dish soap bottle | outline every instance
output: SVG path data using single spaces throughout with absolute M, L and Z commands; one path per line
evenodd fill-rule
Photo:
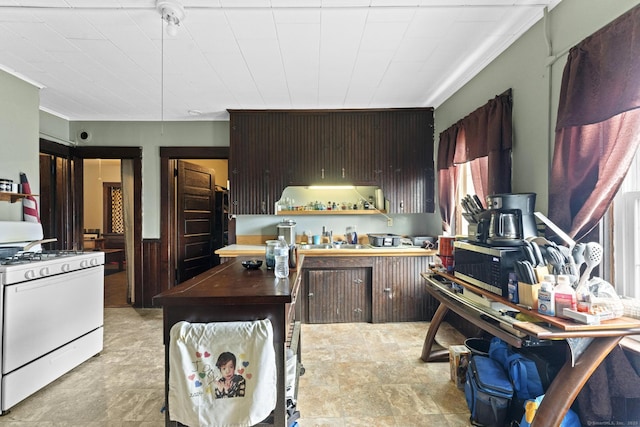
M 347 243 L 352 244 L 356 244 L 358 243 L 358 239 L 355 226 L 348 226 L 346 230 L 346 237 Z
M 284 237 L 285 236 L 278 236 L 278 243 L 274 249 L 275 261 L 275 276 L 278 278 L 285 278 L 289 276 L 289 262 L 288 258 L 289 254 L 289 247 Z
M 569 318 L 563 314 L 564 308 L 575 310 L 577 309 L 576 293 L 570 283 L 569 277 L 565 275 L 558 275 L 558 283 L 554 290 L 555 294 L 555 308 L 557 317 Z

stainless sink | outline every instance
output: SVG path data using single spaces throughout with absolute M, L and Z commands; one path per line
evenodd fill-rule
M 334 245 L 328 244 L 304 244 L 299 246 L 299 249 L 304 250 L 312 250 L 319 249 L 317 250 L 336 249 L 342 249 L 346 250 L 353 249 L 365 249 L 369 247 L 367 245 L 359 244 L 338 244 Z
M 316 249 L 333 249 L 333 246 L 330 244 L 304 244 L 299 246 L 299 249 L 305 250 Z
M 367 245 L 359 244 L 343 244 L 339 245 L 335 245 L 335 249 L 365 249 L 369 247 Z

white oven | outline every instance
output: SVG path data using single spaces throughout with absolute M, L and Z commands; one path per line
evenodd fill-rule
M 2 336 L 0 343 L 0 410 L 3 415 L 14 405 L 103 350 L 104 286 L 104 252 L 46 251 L 36 244 L 33 252 L 19 251 L 11 257 L 0 259 L 0 329 Z M 10 247 L 6 242 L 0 242 L 0 247 Z M 0 237 L 3 224 L 0 220 Z

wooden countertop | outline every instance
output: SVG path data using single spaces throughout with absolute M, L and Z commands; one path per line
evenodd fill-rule
M 277 279 L 272 270 L 267 270 L 264 262 L 260 269 L 251 270 L 245 269 L 240 262 L 251 257 L 240 257 L 217 266 L 184 282 L 179 285 L 153 297 L 154 304 L 163 306 L 180 305 L 201 305 L 268 304 L 284 304 L 292 302 L 292 289 L 297 277 L 297 272 L 293 269 L 287 279 Z
M 410 256 L 435 256 L 438 251 L 425 249 L 418 247 L 400 247 L 394 248 L 388 247 L 372 248 L 368 247 L 361 249 L 309 249 L 307 250 L 299 249 L 299 253 L 308 256 Z M 235 258 L 241 256 L 250 256 L 263 259 L 265 252 L 265 245 L 238 245 L 234 244 L 216 250 L 215 253 L 221 257 Z

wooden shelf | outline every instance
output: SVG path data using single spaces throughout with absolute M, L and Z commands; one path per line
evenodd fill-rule
M 36 196 L 38 195 L 32 194 L 11 193 L 9 192 L 0 192 L 0 201 L 9 201 L 12 203 L 29 196 Z
M 278 211 L 277 214 L 281 216 L 284 215 L 290 216 L 295 215 L 365 215 L 386 214 L 386 211 L 382 210 L 292 210 L 286 210 L 282 211 Z

